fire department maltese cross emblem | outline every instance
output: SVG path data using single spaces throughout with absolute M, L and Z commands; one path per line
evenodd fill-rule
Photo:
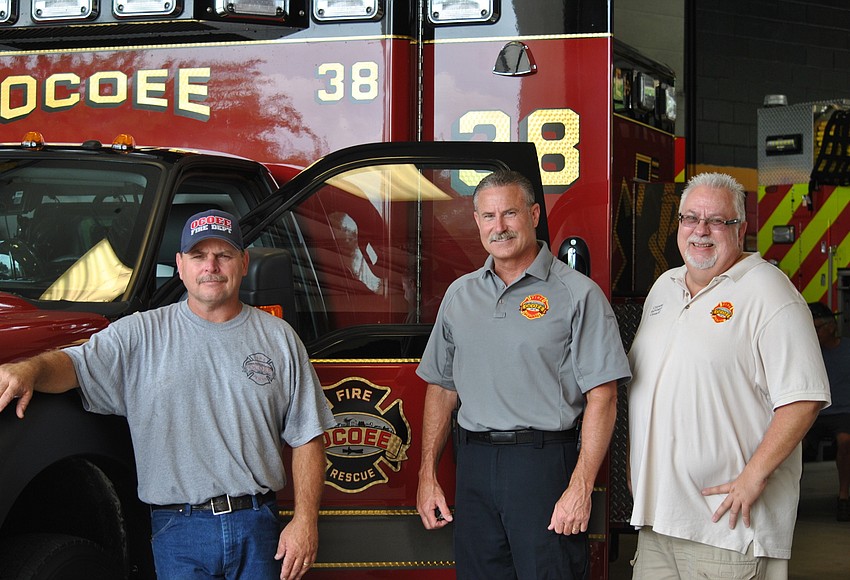
M 397 399 L 387 406 L 381 406 L 391 393 L 391 388 L 376 385 L 361 377 L 350 377 L 330 386 L 324 386 L 323 390 L 336 420 L 336 425 L 325 432 L 324 439 L 328 464 L 326 472 L 326 483 L 346 493 L 358 493 L 374 485 L 386 483 L 389 479 L 383 468 L 387 467 L 395 472 L 399 471 L 403 461 L 408 460 L 407 451 L 411 444 L 410 427 L 404 415 L 401 400 Z

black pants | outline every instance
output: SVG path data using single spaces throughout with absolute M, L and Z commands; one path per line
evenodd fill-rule
M 458 452 L 454 538 L 457 579 L 462 580 L 584 580 L 588 569 L 588 547 L 586 534 L 566 536 L 547 530 L 555 504 L 567 486 L 577 459 L 576 441 L 548 442 L 539 447 L 532 444 L 494 445 L 466 440 L 461 436 Z

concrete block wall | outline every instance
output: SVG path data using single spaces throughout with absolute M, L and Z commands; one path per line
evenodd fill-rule
M 850 4 L 844 0 L 693 0 L 695 5 L 691 27 L 694 36 L 695 76 L 693 109 L 695 135 L 689 135 L 696 143 L 695 155 L 697 164 L 753 168 L 757 167 L 756 146 L 756 110 L 762 106 L 766 94 L 786 94 L 789 104 L 845 97 L 850 98 Z
M 850 3 L 846 0 L 614 0 L 613 18 L 615 35 L 648 55 L 671 66 L 677 73 L 677 92 L 680 114 L 676 132 L 692 141 L 693 158 L 688 161 L 698 167 L 756 169 L 756 112 L 767 94 L 785 94 L 790 104 L 803 102 L 850 97 Z M 686 62 L 693 62 L 693 68 L 686 69 Z

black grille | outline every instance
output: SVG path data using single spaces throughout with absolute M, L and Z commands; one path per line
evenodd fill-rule
M 611 525 L 627 524 L 630 518 L 633 504 L 626 477 L 628 430 L 628 415 L 627 392 L 626 386 L 621 386 L 618 391 L 617 420 L 610 448 L 609 500 L 610 520 Z M 627 303 L 614 303 L 613 307 L 617 319 L 624 348 L 628 351 L 636 333 L 642 313 L 642 304 L 633 302 Z

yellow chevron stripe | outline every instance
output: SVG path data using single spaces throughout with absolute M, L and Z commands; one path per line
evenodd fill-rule
M 779 225 L 785 225 L 789 223 L 793 214 L 802 202 L 802 198 L 807 192 L 808 188 L 808 184 L 794 184 L 786 194 L 781 203 L 779 203 L 773 213 L 764 222 L 757 235 L 757 246 L 760 252 L 764 254 L 772 247 L 772 231 L 774 226 Z M 758 193 L 758 201 L 760 206 L 762 199 L 767 195 L 765 186 L 759 186 Z M 788 256 L 792 253 L 788 251 Z
M 815 275 L 803 289 L 801 293 L 808 302 L 820 300 L 826 290 L 826 285 L 829 281 L 828 262 L 828 256 L 824 254 L 822 263 Z M 834 218 L 826 224 L 831 227 L 850 203 L 850 188 L 844 187 L 838 187 L 830 196 L 823 213 L 827 213 Z M 835 269 L 847 267 L 850 254 L 850 231 L 836 247 L 833 259 L 833 265 Z M 825 284 L 821 285 L 821 276 L 825 280 Z M 820 218 L 820 214 L 816 218 Z
M 806 227 L 804 232 L 797 232 L 796 240 L 784 257 L 780 262 L 779 267 L 793 279 L 796 275 L 802 263 L 812 251 L 820 252 L 819 241 L 834 222 L 834 218 L 842 213 L 850 199 L 832 194 L 824 207 L 818 209 L 810 222 Z M 798 194 L 788 203 L 789 207 L 793 204 L 795 210 L 802 202 L 802 197 L 807 191 L 808 186 L 804 184 L 796 184 L 790 189 Z M 785 222 L 791 219 L 789 215 Z M 777 211 L 771 219 L 779 212 Z
M 807 286 L 803 289 L 801 293 L 808 302 L 816 301 L 820 300 L 826 290 L 826 285 L 829 279 L 828 274 L 828 260 L 826 255 L 824 255 L 824 260 L 817 272 Z M 840 256 L 850 255 L 850 232 L 837 247 L 833 260 L 833 266 L 835 269 L 847 267 L 847 263 L 842 263 Z M 821 276 L 827 282 L 821 286 Z

